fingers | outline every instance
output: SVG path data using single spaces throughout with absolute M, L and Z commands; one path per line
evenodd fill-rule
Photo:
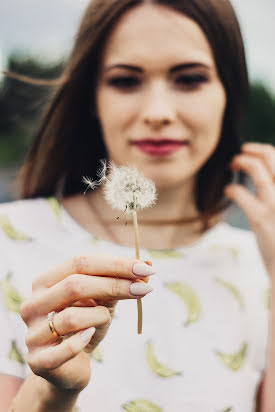
M 35 279 L 33 283 L 33 290 L 36 290 L 40 288 L 49 287 L 53 286 L 67 277 L 74 274 L 82 274 L 94 276 L 117 277 L 131 279 L 144 278 L 142 277 L 154 274 L 155 272 L 149 265 L 141 261 L 135 259 L 97 254 L 87 254 L 85 255 L 78 255 L 62 263 L 55 267 L 50 269 Z
M 262 198 L 269 196 L 271 188 L 274 186 L 273 178 L 270 172 L 267 168 L 264 163 L 260 158 L 246 154 L 242 154 L 235 156 L 231 164 L 231 170 L 238 170 L 240 169 L 246 173 L 250 176 L 255 186 L 258 195 Z
M 235 202 L 246 214 L 249 222 L 253 222 L 257 216 L 261 216 L 263 212 L 263 207 L 261 203 L 249 190 L 242 186 L 238 184 L 234 184 L 226 186 L 225 192 L 226 196 L 235 201 Z
M 270 173 L 273 177 L 275 180 L 275 147 L 269 144 L 253 143 L 247 143 L 242 146 L 242 149 L 243 153 L 249 154 L 255 156 L 259 158 L 264 162 Z
M 31 299 L 25 300 L 21 306 L 20 315 L 27 324 L 38 316 L 44 315 L 53 310 L 57 311 L 61 310 L 79 300 L 92 298 L 93 299 L 102 301 L 107 300 L 133 299 L 138 297 L 142 297 L 153 290 L 151 286 L 143 282 L 135 282 L 125 279 L 103 277 L 75 274 L 67 277 L 58 283 L 49 288 L 41 290 L 33 295 Z
M 109 309 L 104 306 L 99 306 L 92 308 L 82 308 L 70 307 L 61 311 L 54 316 L 54 327 L 60 335 L 66 335 L 77 332 L 81 330 L 89 328 L 93 326 L 96 328 L 109 324 L 111 320 L 111 315 Z M 29 349 L 30 350 L 39 346 L 48 345 L 57 342 L 57 340 L 50 330 L 46 316 L 44 316 L 40 322 L 36 323 L 33 327 L 29 328 L 26 337 L 26 343 Z
M 28 358 L 28 363 L 33 372 L 38 375 L 42 376 L 46 374 L 52 370 L 59 367 L 79 354 L 85 347 L 90 341 L 96 330 L 94 327 L 92 327 L 77 333 L 65 340 L 61 343 L 55 346 L 50 346 L 42 350 L 32 351 Z

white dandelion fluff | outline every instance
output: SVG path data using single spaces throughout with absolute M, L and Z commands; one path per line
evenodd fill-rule
M 102 168 L 98 173 L 99 181 L 94 181 L 86 177 L 83 178 L 83 182 L 88 185 L 91 189 L 95 189 L 98 185 L 103 185 L 105 199 L 110 205 L 114 209 L 120 210 L 130 214 L 132 210 L 140 211 L 145 208 L 153 206 L 155 203 L 157 198 L 155 185 L 153 181 L 144 177 L 135 167 L 117 166 L 111 161 L 107 167 L 106 161 L 101 160 Z
M 104 191 L 105 198 L 112 208 L 124 211 L 129 214 L 134 210 L 139 211 L 145 208 L 153 206 L 156 201 L 156 190 L 154 182 L 149 179 L 144 177 L 135 167 L 117 166 L 110 162 L 108 178 L 105 180 Z

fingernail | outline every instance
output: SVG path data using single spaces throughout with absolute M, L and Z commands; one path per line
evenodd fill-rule
M 87 329 L 86 329 L 80 333 L 80 335 L 81 339 L 85 342 L 87 342 L 91 339 L 94 334 L 96 329 L 94 328 L 96 327 L 91 327 Z
M 132 270 L 133 274 L 140 276 L 148 276 L 152 275 L 156 273 L 153 268 L 145 263 L 141 262 L 139 262 L 134 264 Z
M 146 294 L 152 291 L 153 289 L 151 286 L 143 282 L 136 282 L 138 283 L 133 283 L 131 284 L 129 290 L 130 288 L 130 293 L 133 295 L 138 296 Z

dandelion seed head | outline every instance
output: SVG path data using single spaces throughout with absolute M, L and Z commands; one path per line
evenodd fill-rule
M 114 209 L 120 210 L 129 214 L 134 210 L 139 211 L 145 208 L 153 206 L 155 203 L 157 198 L 155 185 L 153 181 L 145 177 L 138 171 L 136 167 L 117 166 L 111 161 L 108 165 L 106 160 L 100 160 L 101 168 L 97 173 L 99 180 L 95 181 L 87 177 L 83 177 L 83 182 L 88 185 L 85 194 L 89 187 L 93 190 L 102 184 L 105 199 L 110 205 Z
M 85 194 L 89 187 L 90 188 L 93 190 L 98 186 L 98 182 L 94 181 L 88 177 L 83 176 L 82 180 L 87 186 L 87 188 L 84 193 Z
M 135 167 L 117 166 L 111 162 L 108 168 L 109 170 L 104 186 L 104 192 L 105 198 L 112 208 L 124 211 L 129 214 L 133 210 L 139 211 L 145 208 L 153 206 L 156 201 L 156 190 L 154 182 L 149 179 L 144 177 Z

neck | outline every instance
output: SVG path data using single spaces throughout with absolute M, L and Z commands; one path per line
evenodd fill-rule
M 163 221 L 166 224 L 172 223 L 187 222 L 191 219 L 199 217 L 199 213 L 195 205 L 195 201 L 193 193 L 193 187 L 190 185 L 183 188 L 181 184 L 181 188 L 167 188 L 163 190 L 158 189 L 157 196 L 157 202 L 152 208 L 148 208 L 138 212 L 139 222 L 142 223 L 161 224 Z M 117 223 L 118 221 L 117 217 L 124 218 L 125 214 L 121 211 L 113 210 L 104 199 L 103 190 L 102 188 L 98 188 L 97 190 L 88 194 L 89 203 L 99 211 L 104 221 L 110 223 Z
M 186 221 L 191 217 L 199 217 L 199 214 L 195 206 L 192 185 L 186 185 L 179 188 L 160 190 L 158 188 L 158 197 L 157 202 L 153 207 L 138 212 L 139 236 L 139 241 L 140 247 L 151 249 L 170 249 L 186 245 L 190 245 L 199 239 L 205 230 L 201 219 Z M 78 195 L 63 199 L 63 205 L 75 220 L 87 230 L 99 239 L 103 239 L 127 246 L 134 246 L 134 230 L 132 224 L 132 216 L 119 211 L 113 210 L 106 201 L 104 197 L 102 188 L 101 187 L 93 191 L 87 192 L 85 196 Z M 221 216 L 216 216 L 210 221 L 210 226 L 216 223 L 221 219 Z M 184 222 L 184 224 L 178 224 Z

